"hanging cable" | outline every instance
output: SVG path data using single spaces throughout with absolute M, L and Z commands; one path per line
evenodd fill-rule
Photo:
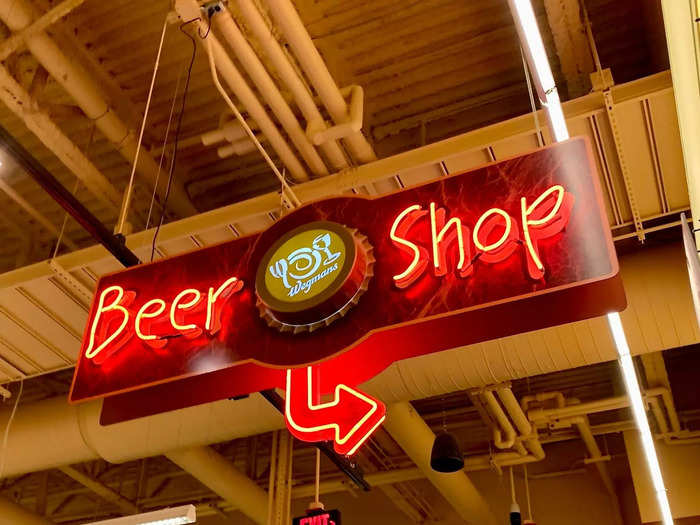
M 210 69 L 215 86 L 249 137 L 253 142 L 279 181 L 282 187 L 282 194 L 289 199 L 290 203 L 295 207 L 302 203 L 296 196 L 283 175 L 279 170 L 251 129 L 246 121 L 221 84 L 216 69 L 214 59 L 212 39 L 208 39 L 207 43 Z
M 188 32 L 184 31 L 184 27 L 199 20 L 199 17 L 180 24 L 179 29 L 182 33 L 190 39 L 192 44 L 192 53 L 187 70 L 185 86 L 183 91 L 182 102 L 175 131 L 173 148 L 174 146 L 173 156 L 168 176 L 165 195 L 161 209 L 160 219 L 153 236 L 150 260 L 153 261 L 156 247 L 157 238 L 164 221 L 168 201 L 172 185 L 178 150 L 178 146 L 181 128 L 186 106 L 186 102 L 189 89 L 192 71 L 196 56 L 197 46 L 196 40 Z
M 115 232 L 119 235 L 123 234 L 132 196 L 135 174 L 146 124 L 151 102 L 157 74 L 159 67 L 161 55 L 168 24 L 168 14 L 166 14 L 161 35 L 155 63 L 146 103 L 145 109 L 131 171 L 129 182 L 127 186 Z
M 521 46 L 520 51 L 528 89 L 532 112 L 535 124 L 536 131 L 538 143 L 541 148 L 544 145 L 542 137 L 541 128 L 537 112 L 531 78 L 526 58 Z
M 511 492 L 511 501 L 512 503 L 516 503 L 516 497 L 515 490 L 514 477 L 513 468 L 512 465 L 509 469 L 510 486 Z
M 157 188 L 161 173 L 162 165 L 165 158 L 166 149 L 173 117 L 177 101 L 177 98 L 181 81 L 185 68 L 183 64 L 177 79 L 174 93 L 165 132 L 161 154 L 159 159 L 158 170 L 149 207 L 145 228 L 146 230 L 150 227 L 150 222 L 157 193 Z
M 528 520 L 532 522 L 532 509 L 530 495 L 529 485 L 529 481 L 527 469 L 527 464 L 523 464 L 523 466 L 525 485 L 526 499 L 528 511 Z
M 15 399 L 14 405 L 7 423 L 4 433 L 2 443 L 2 449 L 0 455 L 0 480 L 2 480 L 4 476 L 5 465 L 8 439 L 11 426 L 17 411 L 18 406 L 23 392 L 23 386 L 24 378 L 20 378 L 20 387 L 17 395 Z
M 320 450 L 318 447 L 316 450 L 316 467 L 315 490 L 315 502 L 316 508 L 320 508 Z

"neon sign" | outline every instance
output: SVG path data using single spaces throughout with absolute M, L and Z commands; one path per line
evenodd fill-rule
M 287 214 L 265 231 L 100 278 L 87 323 L 70 399 L 74 402 L 104 397 L 102 422 L 110 423 L 272 388 L 285 390 L 287 425 L 300 440 L 332 440 L 337 451 L 347 454 L 357 451 L 382 422 L 385 414 L 382 401 L 356 388 L 397 361 L 618 311 L 625 307 L 625 298 L 597 176 L 587 142 L 577 138 L 518 157 L 376 198 L 344 195 L 308 204 Z
M 198 337 L 205 332 L 213 337 L 221 328 L 221 313 L 224 302 L 243 288 L 243 282 L 235 277 L 231 277 L 215 288 L 209 287 L 206 299 L 200 290 L 189 288 L 180 291 L 168 306 L 165 300 L 158 298 L 148 299 L 135 313 L 131 307 L 137 297 L 136 291 L 126 291 L 119 285 L 107 287 L 100 294 L 96 311 L 89 325 L 89 338 L 84 354 L 86 358 L 92 360 L 97 364 L 101 364 L 129 341 L 134 335 L 151 348 L 162 348 L 166 346 L 169 338 L 181 336 L 190 339 Z M 133 332 L 126 329 L 133 318 Z M 182 300 L 188 296 L 193 296 L 190 301 Z
M 536 280 L 544 277 L 544 267 L 539 252 L 539 243 L 563 231 L 568 223 L 575 198 L 560 185 L 554 185 L 542 193 L 528 206 L 527 199 L 523 196 L 521 220 L 524 243 L 521 243 L 516 219 L 500 208 L 490 208 L 478 218 L 472 233 L 459 217 L 453 217 L 447 220 L 447 211 L 432 201 L 429 206 L 429 214 L 433 269 L 435 276 L 443 276 L 447 274 L 448 249 L 452 248 L 457 250 L 456 271 L 460 277 L 465 278 L 473 274 L 476 262 L 493 264 L 501 262 L 515 254 L 519 247 L 523 245 L 529 277 Z M 400 212 L 392 224 L 389 237 L 398 249 L 411 255 L 411 261 L 403 271 L 393 276 L 397 288 L 407 288 L 425 273 L 429 264 L 429 250 L 409 240 L 411 230 L 428 214 L 421 205 L 413 204 Z

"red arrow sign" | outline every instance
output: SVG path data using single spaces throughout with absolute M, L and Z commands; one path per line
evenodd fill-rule
M 335 451 L 340 454 L 351 455 L 359 448 L 384 421 L 386 414 L 386 407 L 382 402 L 366 394 L 342 384 L 337 385 L 332 400 L 325 403 L 320 402 L 318 394 L 318 383 L 314 381 L 313 367 L 307 367 L 287 370 L 285 413 L 287 426 L 292 435 L 305 442 L 333 441 Z

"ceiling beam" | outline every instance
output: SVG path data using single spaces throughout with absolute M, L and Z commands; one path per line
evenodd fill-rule
M 92 491 L 104 500 L 117 506 L 120 510 L 126 514 L 137 514 L 141 511 L 137 505 L 106 485 L 71 466 L 65 466 L 58 469 L 66 475 Z

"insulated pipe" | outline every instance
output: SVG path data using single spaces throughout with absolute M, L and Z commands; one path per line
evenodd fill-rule
M 248 74 L 260 93 L 280 122 L 313 174 L 320 176 L 328 175 L 328 169 L 301 127 L 297 119 L 270 76 L 233 19 L 226 7 L 222 7 L 222 11 L 212 18 L 215 28 L 221 33 L 233 50 L 241 64 Z
M 271 14 L 292 48 L 298 61 L 336 124 L 346 124 L 348 117 L 348 106 L 330 72 L 313 42 L 295 8 L 289 0 L 266 0 Z M 355 132 L 344 138 L 352 156 L 364 164 L 377 159 L 372 147 L 361 132 Z
M 191 448 L 178 450 L 169 452 L 166 456 L 181 468 L 189 473 L 229 503 L 235 507 L 259 525 L 267 525 L 268 494 L 249 478 L 238 471 L 229 460 L 225 458 L 209 447 L 200 446 Z
M 300 182 L 308 179 L 308 175 L 290 147 L 282 136 L 253 92 L 248 85 L 215 35 L 209 34 L 207 38 L 210 42 L 216 66 L 229 87 L 255 121 L 295 180 Z M 208 53 L 210 47 L 205 46 Z
M 308 124 L 314 122 L 318 123 L 321 130 L 327 129 L 326 123 L 307 88 L 291 64 L 288 58 L 252 0 L 239 0 L 236 5 L 245 20 L 247 26 L 255 36 L 258 42 L 275 68 L 277 73 L 290 92 Z M 337 142 L 330 142 L 319 146 L 335 170 L 339 170 L 349 166 L 345 157 Z
M 457 512 L 467 523 L 477 525 L 495 525 L 497 521 L 482 496 L 463 471 L 450 474 L 444 474 L 434 471 L 430 466 L 430 452 L 435 439 L 435 435 L 422 418 L 415 411 L 408 402 L 394 404 L 387 407 L 387 418 L 385 424 L 385 428 L 428 479 L 454 508 Z
M 8 436 L 6 460 L 4 473 L 8 477 L 102 458 L 114 464 L 162 454 L 174 450 L 212 444 L 284 428 L 283 416 L 257 393 L 248 398 L 235 401 L 226 400 L 105 426 L 99 425 L 101 402 L 96 401 L 75 405 L 68 404 L 63 396 L 22 406 L 17 412 Z M 9 409 L 0 411 L 0 428 L 5 428 L 10 413 Z
M 0 496 L 0 525 L 53 525 L 54 522 L 29 511 L 19 504 L 12 501 L 3 496 Z
M 81 66 L 66 56 L 48 34 L 42 31 L 26 38 L 26 46 L 42 65 L 76 102 L 97 127 L 127 161 L 133 163 L 137 147 L 137 142 L 133 133 L 111 108 L 101 93 L 98 85 Z M 28 0 L 14 0 L 10 2 L 0 2 L 0 17 L 12 31 L 17 32 L 27 28 L 34 21 L 34 11 Z M 169 202 L 179 215 L 185 216 L 197 213 L 185 191 L 182 182 L 176 179 L 172 185 Z M 156 183 L 158 172 L 158 165 L 147 152 L 141 152 L 137 167 L 138 172 L 147 179 L 152 188 Z M 168 177 L 161 177 L 158 185 L 159 189 L 164 190 Z

